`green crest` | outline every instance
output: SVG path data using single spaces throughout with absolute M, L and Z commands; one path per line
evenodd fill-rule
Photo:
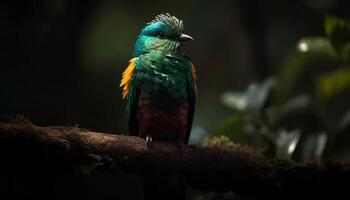
M 159 22 L 163 23 L 170 26 L 175 31 L 180 33 L 182 32 L 184 28 L 183 21 L 178 19 L 174 16 L 172 16 L 168 13 L 164 14 L 161 14 L 156 16 L 155 19 L 148 23 L 149 24 L 151 24 Z

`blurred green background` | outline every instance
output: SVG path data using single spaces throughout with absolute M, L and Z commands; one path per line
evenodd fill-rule
M 200 143 L 204 137 L 224 135 L 235 142 L 256 147 L 272 157 L 277 156 L 303 160 L 325 157 L 348 159 L 350 111 L 349 95 L 350 81 L 349 54 L 349 0 L 255 1 L 237 0 L 207 1 L 191 0 L 161 1 L 140 1 L 136 0 L 122 1 L 103 0 L 99 1 L 74 1 L 62 0 L 40 1 L 29 0 L 27 1 L 5 1 L 1 7 L 1 35 L 2 41 L 0 81 L 0 116 L 5 117 L 20 113 L 39 125 L 75 125 L 95 131 L 122 134 L 127 134 L 126 105 L 122 100 L 119 85 L 121 74 L 129 61 L 135 40 L 143 26 L 158 14 L 168 12 L 183 20 L 185 24 L 185 32 L 196 39 L 183 45 L 185 53 L 190 56 L 198 71 L 199 95 L 191 139 L 191 143 Z
M 185 32 L 196 39 L 184 44 L 184 52 L 190 56 L 198 71 L 199 95 L 190 142 L 195 144 L 215 142 L 228 143 L 232 142 L 250 146 L 261 151 L 269 158 L 284 158 L 300 161 L 315 159 L 350 159 L 350 2 L 346 0 L 303 0 L 297 1 L 259 0 L 238 0 L 202 1 L 198 0 L 154 1 L 129 0 L 125 1 L 102 0 L 98 1 L 80 0 L 28 0 L 24 1 L 2 1 L 0 8 L 1 22 L 0 117 L 5 119 L 12 115 L 23 115 L 38 125 L 48 126 L 63 125 L 75 125 L 95 131 L 122 134 L 127 134 L 126 102 L 122 101 L 119 85 L 121 74 L 131 57 L 135 40 L 143 26 L 158 14 L 168 12 L 185 21 Z M 142 185 L 138 176 L 102 174 L 85 177 L 81 184 L 84 197 L 91 199 L 142 199 Z M 203 194 L 192 190 L 189 199 L 249 199 L 229 193 L 220 194 L 216 193 Z M 31 187 L 36 187 L 32 179 L 18 178 L 14 193 L 24 196 L 31 193 Z M 21 184 L 23 179 L 31 184 Z M 64 196 L 69 193 L 62 190 Z

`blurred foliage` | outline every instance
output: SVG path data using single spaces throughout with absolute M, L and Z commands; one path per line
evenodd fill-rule
M 333 16 L 327 16 L 325 22 L 325 31 L 332 45 L 339 55 L 341 57 L 345 60 L 349 61 L 350 55 L 350 20 L 344 20 L 340 18 Z
M 263 151 L 268 157 L 276 157 L 289 158 L 299 161 L 312 159 L 331 158 L 346 159 L 350 154 L 350 116 L 350 61 L 350 21 L 329 15 L 325 19 L 325 37 L 316 36 L 303 38 L 297 43 L 296 48 L 286 59 L 279 73 L 274 77 L 269 78 L 261 83 L 254 83 L 249 85 L 245 92 L 226 92 L 221 96 L 222 103 L 233 110 L 233 114 L 214 131 L 213 136 L 224 135 L 236 143 L 252 146 Z
M 333 97 L 340 93 L 345 91 L 350 88 L 350 69 L 349 67 L 337 69 L 334 73 L 328 73 L 320 75 L 316 81 L 317 81 L 316 86 L 317 86 L 316 90 L 317 98 L 324 103 L 328 101 Z

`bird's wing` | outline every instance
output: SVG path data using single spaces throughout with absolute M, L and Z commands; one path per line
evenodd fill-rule
M 137 58 L 134 58 L 129 61 L 129 65 L 127 67 L 124 71 L 122 75 L 121 83 L 120 84 L 120 88 L 121 86 L 123 90 L 122 95 L 123 99 L 127 99 L 129 95 L 130 91 L 131 81 L 133 75 L 135 71 L 136 62 Z
M 136 71 L 136 62 L 137 58 L 134 58 L 129 61 L 129 65 L 128 66 L 123 73 L 122 78 L 120 85 L 123 89 L 122 95 L 123 99 L 127 99 L 127 107 L 128 115 L 127 115 L 129 126 L 129 135 L 137 135 L 138 130 L 137 132 L 138 127 L 137 126 L 136 116 L 138 100 L 138 94 L 139 94 L 138 90 L 133 83 L 134 77 L 134 75 Z
M 196 81 L 197 77 L 196 74 L 196 70 L 193 64 L 192 65 L 191 73 L 188 74 L 187 79 L 187 85 L 189 96 L 188 100 L 189 106 L 187 122 L 187 126 L 186 135 L 184 142 L 186 144 L 187 144 L 189 139 L 192 126 L 195 108 L 197 92 L 197 88 Z

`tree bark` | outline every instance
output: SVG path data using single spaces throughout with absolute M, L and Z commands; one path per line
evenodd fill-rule
M 148 151 L 144 139 L 136 137 L 93 132 L 75 127 L 42 127 L 36 126 L 27 121 L 14 123 L 0 123 L 0 155 L 2 160 L 0 170 L 4 170 L 10 166 L 19 166 L 26 170 L 32 168 L 54 166 L 56 170 L 52 172 L 75 170 L 87 176 L 95 172 L 136 174 L 149 177 L 174 177 L 179 178 L 192 188 L 198 189 L 202 191 L 231 191 L 237 194 L 267 198 L 292 198 L 301 194 L 305 196 L 330 195 L 345 193 L 347 184 L 349 185 L 350 166 L 349 162 L 323 161 L 311 161 L 307 163 L 297 163 L 287 160 L 268 160 L 259 152 L 240 146 L 230 149 L 225 149 L 218 147 L 204 147 L 184 145 L 180 153 L 176 145 L 163 142 L 154 142 L 152 150 Z

